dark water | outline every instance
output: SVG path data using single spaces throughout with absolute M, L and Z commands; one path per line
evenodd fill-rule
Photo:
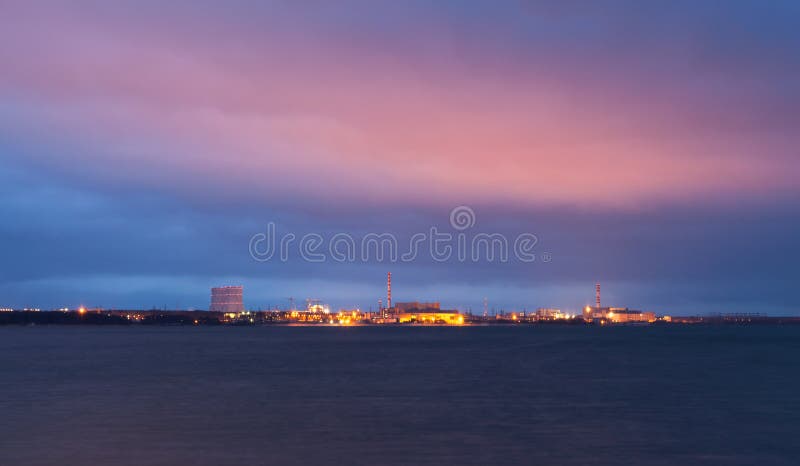
M 519 327 L 471 328 L 318 328 L 310 327 L 204 328 L 0 327 L 0 465 L 118 465 L 418 464 L 661 465 L 800 465 L 800 326 L 703 327 L 678 326 L 638 328 Z

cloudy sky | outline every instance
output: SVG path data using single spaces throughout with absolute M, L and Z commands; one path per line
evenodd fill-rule
M 441 300 L 444 306 L 481 311 L 484 296 L 492 308 L 527 309 L 549 305 L 573 310 L 593 301 L 594 282 L 602 282 L 604 303 L 678 314 L 746 311 L 798 315 L 800 207 L 800 3 L 793 1 L 393 1 L 294 2 L 290 1 L 114 1 L 34 2 L 5 0 L 0 11 L 0 307 L 207 307 L 210 286 L 243 283 L 248 307 L 286 306 L 289 299 L 320 298 L 335 307 L 375 306 L 384 293 L 386 271 L 392 270 L 394 300 Z M 476 223 L 464 233 L 536 234 L 537 261 L 437 261 L 424 257 L 403 264 L 377 260 L 311 263 L 292 253 L 287 261 L 255 261 L 249 252 L 250 239 L 273 223 L 281 235 L 392 234 L 402 242 L 433 227 L 454 233 L 448 216 L 455 206 L 470 206 Z

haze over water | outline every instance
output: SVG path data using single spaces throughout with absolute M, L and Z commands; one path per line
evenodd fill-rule
M 417 327 L 240 327 L 211 328 L 137 327 L 68 327 L 0 328 L 0 414 L 0 464 L 51 465 L 75 464 L 132 465 L 404 464 L 675 465 L 795 465 L 800 453 L 800 378 L 794 370 L 800 357 L 800 337 L 795 326 L 750 326 L 561 327 L 557 326 L 427 328 Z

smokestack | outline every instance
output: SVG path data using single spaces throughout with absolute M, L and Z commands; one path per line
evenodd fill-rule
M 601 306 L 601 290 L 600 283 L 596 283 L 596 307 L 599 309 Z
M 387 308 L 391 309 L 392 306 L 391 301 L 391 272 L 388 272 L 387 277 Z

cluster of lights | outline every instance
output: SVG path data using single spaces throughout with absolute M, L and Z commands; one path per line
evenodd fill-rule
M 327 305 L 317 304 L 310 304 L 307 310 L 311 313 L 315 313 L 330 314 L 330 309 Z
M 437 312 L 435 313 L 425 313 L 413 314 L 405 316 L 401 316 L 399 322 L 402 323 L 411 323 L 416 322 L 424 324 L 436 324 L 459 325 L 463 325 L 465 322 L 464 315 Z
M 225 318 L 233 320 L 233 319 L 244 320 L 248 321 L 253 324 L 255 321 L 254 316 L 253 318 L 254 313 L 250 311 L 242 311 L 238 313 L 225 313 L 224 316 Z M 199 324 L 199 322 L 195 320 L 195 324 Z
M 351 325 L 365 318 L 359 309 L 358 309 L 347 312 L 345 311 L 339 311 L 335 318 L 329 319 L 329 323 L 333 324 L 337 323 L 340 325 Z

